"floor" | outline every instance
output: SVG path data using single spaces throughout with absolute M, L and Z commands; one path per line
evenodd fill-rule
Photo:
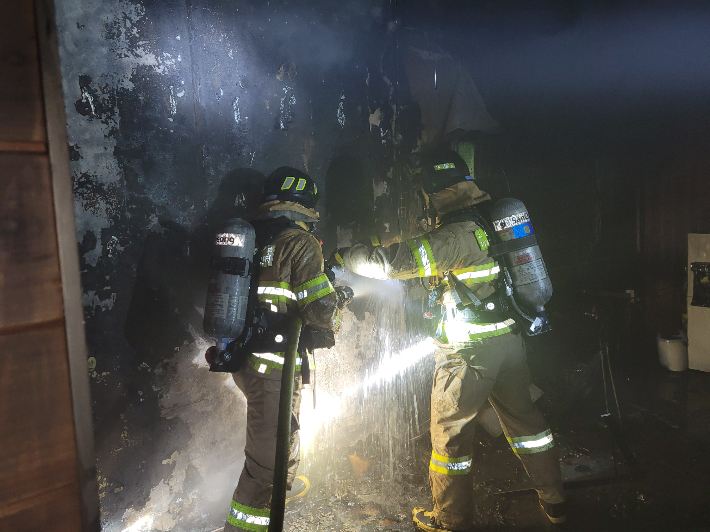
M 478 431 L 474 457 L 473 487 L 476 507 L 476 530 L 646 530 L 710 530 L 707 480 L 710 476 L 710 465 L 705 451 L 710 441 L 710 374 L 696 372 L 672 373 L 660 367 L 652 351 L 645 357 L 612 361 L 622 420 L 623 439 L 634 456 L 629 456 L 634 468 L 626 460 L 600 416 L 605 410 L 601 372 L 586 371 L 591 382 L 585 390 L 587 394 L 572 400 L 551 392 L 545 393 L 536 403 L 550 420 L 562 458 L 563 477 L 569 482 L 569 521 L 563 527 L 550 525 L 540 511 L 535 493 L 531 491 L 524 472 L 502 436 L 493 439 L 484 429 Z M 401 468 L 394 475 L 368 454 L 368 444 L 340 449 L 341 458 L 331 461 L 326 471 L 305 467 L 313 485 L 306 496 L 288 504 L 285 530 L 314 531 L 412 531 L 411 510 L 414 506 L 430 507 L 430 493 L 426 476 L 430 445 L 425 432 L 397 461 Z M 569 380 L 569 373 L 584 373 L 584 368 L 594 366 L 599 359 L 591 357 L 588 364 L 572 364 L 555 377 Z M 534 372 L 550 360 L 530 360 Z M 377 441 L 369 446 L 376 450 Z
M 653 346 L 634 347 L 630 343 L 641 335 L 621 331 L 609 354 L 618 398 L 626 457 L 601 416 L 607 412 L 600 362 L 593 333 L 586 335 L 561 321 L 555 332 L 530 341 L 529 361 L 534 382 L 543 393 L 536 403 L 550 422 L 562 460 L 563 477 L 569 481 L 569 522 L 563 529 L 579 531 L 629 531 L 710 530 L 707 480 L 710 476 L 706 450 L 710 440 L 710 374 L 691 371 L 673 374 L 660 366 Z M 139 364 L 146 381 L 135 384 L 134 398 L 120 416 L 99 409 L 97 418 L 117 418 L 107 426 L 99 451 L 103 530 L 107 532 L 214 532 L 221 529 L 243 461 L 245 402 L 228 376 L 211 374 L 200 362 L 205 346 L 198 338 L 175 348 L 177 364 Z M 311 487 L 306 495 L 287 504 L 284 530 L 366 532 L 375 531 L 412 532 L 411 508 L 432 505 L 427 476 L 430 452 L 428 402 L 432 370 L 431 357 L 424 357 L 385 385 L 362 391 L 362 387 L 333 401 L 338 389 L 344 388 L 343 374 L 365 375 L 381 340 L 373 331 L 376 315 L 357 321 L 350 332 L 341 332 L 343 344 L 357 347 L 346 353 L 319 354 L 319 402 L 330 419 L 304 448 L 300 473 L 310 479 Z M 521 465 L 502 436 L 494 437 L 481 428 L 476 435 L 472 481 L 477 530 L 510 530 L 543 531 L 553 529 L 542 513 Z M 609 397 L 613 391 L 607 379 Z

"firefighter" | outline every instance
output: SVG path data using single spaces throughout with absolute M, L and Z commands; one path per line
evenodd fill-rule
M 451 290 L 443 276 L 450 270 L 483 302 L 495 294 L 500 269 L 488 253 L 489 241 L 483 228 L 477 222 L 477 204 L 490 200 L 490 196 L 480 190 L 469 175 L 467 165 L 457 153 L 449 150 L 437 150 L 424 155 L 417 180 L 432 221 L 431 230 L 416 238 L 384 247 L 367 243 L 337 250 L 333 258 L 358 275 L 383 279 L 432 278 L 443 311 L 436 338 L 435 369 L 431 399 L 431 428 L 432 453 L 429 468 L 430 484 L 433 496 L 433 510 L 413 509 L 413 520 L 420 529 L 428 531 L 465 530 L 473 525 L 472 446 L 477 414 L 489 400 L 499 418 L 511 448 L 519 458 L 538 492 L 540 503 L 550 521 L 560 523 L 565 520 L 564 495 L 558 458 L 550 428 L 530 398 L 530 376 L 527 364 L 525 343 L 514 320 L 505 315 L 484 320 L 467 309 L 458 311 Z
M 260 258 L 258 297 L 260 305 L 277 312 L 301 317 L 304 328 L 331 331 L 337 328 L 340 318 L 338 294 L 324 272 L 324 263 L 320 241 L 311 233 L 312 225 L 320 218 L 314 209 L 318 196 L 317 184 L 306 174 L 291 167 L 281 167 L 273 172 L 266 180 L 259 214 L 253 222 L 259 239 L 259 228 L 277 219 L 286 227 L 263 248 Z M 234 380 L 247 399 L 247 431 L 244 467 L 233 497 L 224 531 L 266 531 L 269 524 L 271 498 L 273 485 L 281 376 L 284 361 L 282 353 L 252 353 L 243 370 L 233 374 Z M 299 348 L 294 387 L 292 429 L 289 463 L 288 488 L 292 487 L 299 460 L 299 411 L 302 385 L 309 375 L 312 363 L 307 352 Z

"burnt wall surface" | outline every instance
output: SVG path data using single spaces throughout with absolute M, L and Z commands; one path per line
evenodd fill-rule
M 216 224 L 232 215 L 248 216 L 259 201 L 262 178 L 280 165 L 291 165 L 311 173 L 322 190 L 342 191 L 328 196 L 350 208 L 339 221 L 373 220 L 373 181 L 384 183 L 398 147 L 411 151 L 416 145 L 418 124 L 393 131 L 396 117 L 409 104 L 399 71 L 396 37 L 387 2 L 287 2 L 75 0 L 57 3 L 75 197 L 95 418 L 104 529 L 194 530 L 196 526 L 223 520 L 243 459 L 245 404 L 229 378 L 207 373 L 201 358 L 206 345 L 201 328 L 210 237 Z M 331 224 L 322 227 L 334 246 L 337 232 Z M 325 216 L 329 199 L 318 206 Z
M 659 208 L 673 220 L 686 211 L 694 231 L 710 232 L 701 206 L 708 131 L 707 69 L 708 10 L 688 3 L 627 4 L 579 2 L 452 2 L 169 0 L 65 0 L 57 6 L 81 263 L 104 524 L 105 530 L 196 530 L 206 523 L 220 523 L 243 462 L 244 401 L 229 379 L 207 373 L 201 361 L 206 342 L 200 328 L 210 236 L 219 222 L 230 216 L 249 216 L 258 202 L 262 178 L 280 165 L 292 165 L 310 173 L 324 192 L 319 229 L 328 250 L 370 234 L 406 231 L 406 195 L 400 164 L 430 132 L 429 113 L 411 96 L 426 91 L 435 101 L 464 70 L 476 81 L 470 101 L 486 101 L 476 109 L 484 131 L 444 131 L 447 140 L 466 140 L 475 143 L 474 176 L 495 196 L 521 197 L 530 210 L 555 287 L 551 310 L 567 330 L 584 329 L 582 291 L 652 290 L 659 279 L 682 279 L 684 223 L 657 227 L 647 220 Z M 349 436 L 366 438 L 374 432 L 388 436 L 381 454 L 393 472 L 392 440 L 409 441 L 426 426 L 427 367 L 376 393 L 351 392 L 338 403 L 349 407 Z M 417 340 L 398 341 L 415 309 L 397 294 L 387 300 L 366 298 L 351 307 L 341 339 L 345 347 L 323 355 L 325 362 L 347 359 L 348 376 L 379 375 L 376 362 Z M 331 370 L 324 371 L 323 393 L 333 395 L 353 387 Z M 406 61 L 413 46 L 430 81 L 409 80 Z M 404 394 L 388 419 L 367 417 Z M 554 335 L 535 348 L 560 348 L 562 337 Z M 324 444 L 334 447 L 346 434 L 332 429 Z M 667 186 L 682 176 L 686 187 Z M 332 411 L 323 416 L 344 422 Z

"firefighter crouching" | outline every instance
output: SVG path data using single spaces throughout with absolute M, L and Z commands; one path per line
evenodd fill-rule
M 442 304 L 442 317 L 435 341 L 437 348 L 431 403 L 431 429 L 432 451 L 429 474 L 434 506 L 432 511 L 414 508 L 413 519 L 418 528 L 429 531 L 467 529 L 473 525 L 472 448 L 476 416 L 486 401 L 490 401 L 498 416 L 512 449 L 521 460 L 538 493 L 541 505 L 548 518 L 555 523 L 564 522 L 564 495 L 558 456 L 549 426 L 530 398 L 530 376 L 526 360 L 526 347 L 521 333 L 513 319 L 503 317 L 483 320 L 469 309 L 458 311 L 450 285 L 441 279 L 447 271 L 453 272 L 480 301 L 491 300 L 498 286 L 499 266 L 489 255 L 489 242 L 474 205 L 490 200 L 490 196 L 480 190 L 471 178 L 465 161 L 453 151 L 439 150 L 424 156 L 419 178 L 423 194 L 430 207 L 435 205 L 438 224 L 432 230 L 418 237 L 386 247 L 361 244 L 338 250 L 333 257 L 356 274 L 383 279 L 409 279 L 419 277 L 439 277 L 438 303 Z
M 310 232 L 310 225 L 319 219 L 314 209 L 318 196 L 318 190 L 313 180 L 303 172 L 289 167 L 280 167 L 267 178 L 260 213 L 252 223 L 256 230 L 257 244 L 262 238 L 261 255 L 254 260 L 259 262 L 258 287 L 258 302 L 262 307 L 281 314 L 301 316 L 304 330 L 333 331 L 340 324 L 339 300 L 336 291 L 324 272 L 324 263 L 320 241 Z M 283 353 L 256 352 L 249 355 L 243 368 L 232 376 L 247 400 L 247 430 L 244 467 L 234 494 L 224 531 L 266 531 L 269 525 L 275 461 L 281 374 L 284 362 Z M 302 385 L 313 369 L 312 356 L 303 348 L 299 348 L 294 387 L 288 481 L 288 489 L 292 487 L 299 461 L 299 413 Z M 272 231 L 265 244 L 263 235 L 265 231 Z

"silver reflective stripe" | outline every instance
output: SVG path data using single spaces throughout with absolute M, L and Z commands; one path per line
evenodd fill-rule
M 472 460 L 472 455 L 468 455 L 463 457 L 448 457 L 432 452 L 432 455 L 430 463 L 430 469 L 438 473 L 450 476 L 458 476 L 465 475 L 471 472 Z
M 476 334 L 496 331 L 508 327 L 512 326 L 515 322 L 513 319 L 509 319 L 502 322 L 490 324 L 481 325 L 472 323 L 467 323 L 465 324 L 468 334 Z
M 253 353 L 253 355 L 257 357 L 262 359 L 272 361 L 281 364 L 283 364 L 285 360 L 284 358 L 273 353 Z
M 270 295 L 283 296 L 291 299 L 296 301 L 296 296 L 293 292 L 289 290 L 284 288 L 270 287 L 263 287 L 259 286 L 257 292 L 259 294 L 265 294 Z
M 470 468 L 472 464 L 472 460 L 467 461 L 458 463 L 443 463 L 436 460 L 432 459 L 438 465 L 452 471 L 456 471 L 465 470 Z
M 540 453 L 552 448 L 554 445 L 553 437 L 550 429 L 549 429 L 537 434 L 528 436 L 510 437 L 507 438 L 514 451 L 519 455 Z
M 315 294 L 322 290 L 326 289 L 330 284 L 328 280 L 323 282 L 303 290 L 303 291 L 297 293 L 294 299 L 296 299 L 299 301 L 304 299 L 311 295 Z
M 432 270 L 428 255 L 425 247 L 422 242 L 418 239 L 414 239 L 418 246 L 418 252 L 420 256 L 422 263 L 423 268 L 426 276 L 432 276 Z
M 273 353 L 253 353 L 254 356 L 260 359 L 265 360 L 271 361 L 283 365 L 285 362 L 285 358 L 280 356 Z M 296 365 L 302 365 L 302 358 L 296 358 Z
M 233 508 L 231 508 L 230 513 L 234 518 L 240 521 L 250 524 L 264 526 L 268 526 L 270 522 L 270 518 L 268 517 L 255 516 L 247 514 Z
M 494 266 L 493 268 L 479 271 L 469 272 L 458 274 L 455 276 L 460 280 L 464 280 L 485 277 L 497 274 L 501 271 L 499 266 Z
M 553 436 L 550 434 L 539 439 L 531 441 L 516 442 L 512 442 L 513 446 L 518 449 L 533 449 L 545 446 L 553 441 Z

